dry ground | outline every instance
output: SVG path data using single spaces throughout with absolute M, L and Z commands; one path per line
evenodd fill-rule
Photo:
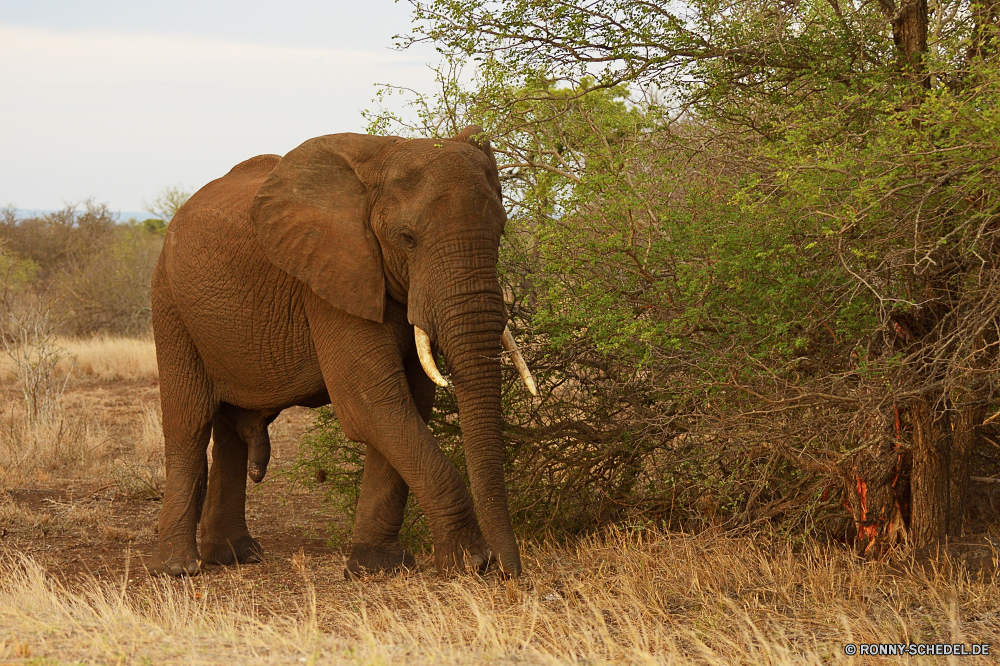
M 887 562 L 862 562 L 843 548 L 812 543 L 792 544 L 765 533 L 755 538 L 619 530 L 568 545 L 524 543 L 525 576 L 516 582 L 499 580 L 495 575 L 438 578 L 423 555 L 418 572 L 354 582 L 342 579 L 342 554 L 325 543 L 328 525 L 344 519 L 325 512 L 321 491 L 309 492 L 282 478 L 312 417 L 307 410 L 289 410 L 271 427 L 274 460 L 267 480 L 249 493 L 249 523 L 268 553 L 265 563 L 237 568 L 213 567 L 197 579 L 151 579 L 141 565 L 154 543 L 163 470 L 155 366 L 149 341 L 106 340 L 82 343 L 62 342 L 79 360 L 58 411 L 39 424 L 26 421 L 18 388 L 0 363 L 0 664 L 111 663 L 136 664 L 213 663 L 278 664 L 323 663 L 701 663 L 705 664 L 946 663 L 946 657 L 846 657 L 845 643 L 988 643 L 1000 655 L 1000 590 L 988 571 L 997 566 L 997 552 L 986 548 L 986 569 L 972 572 L 945 559 L 931 566 L 911 568 L 903 557 Z M 950 663 L 996 663 L 996 656 L 951 658 Z

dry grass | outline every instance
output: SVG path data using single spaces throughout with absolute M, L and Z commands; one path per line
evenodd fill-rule
M 290 564 L 301 573 L 301 588 L 285 593 L 301 600 L 293 610 L 275 614 L 256 598 L 252 568 L 191 580 L 157 580 L 134 592 L 118 581 L 91 582 L 73 592 L 61 586 L 30 559 L 9 554 L 0 566 L 0 659 L 33 656 L 102 663 L 323 663 L 380 664 L 554 663 L 799 664 L 856 663 L 942 663 L 935 658 L 890 658 L 852 661 L 844 655 L 844 644 L 863 642 L 988 642 L 1000 635 L 1000 589 L 992 583 L 972 579 L 960 572 L 895 573 L 884 563 L 861 562 L 843 550 L 811 544 L 798 549 L 768 538 L 742 539 L 616 531 L 606 537 L 586 539 L 573 548 L 526 546 L 527 577 L 515 582 L 471 577 L 440 578 L 429 572 L 338 583 L 339 562 L 315 567 L 300 554 Z M 966 657 L 961 664 L 994 663 L 985 658 Z
M 113 482 L 126 497 L 159 497 L 164 476 L 163 457 L 163 442 L 158 410 L 148 406 L 125 426 L 108 430 L 100 405 L 76 404 L 69 408 L 60 408 L 41 419 L 31 420 L 24 410 L 13 404 L 0 421 L 0 490 L 48 484 L 58 479 L 86 479 L 91 482 Z
M 31 420 L 24 411 L 12 406 L 0 421 L 0 490 L 22 486 L 43 484 L 58 476 L 70 475 L 84 477 L 92 475 L 106 453 L 110 442 L 103 426 L 95 415 L 84 412 L 67 412 L 60 410 L 48 414 L 46 418 Z
M 21 486 L 27 483 L 43 484 L 54 478 L 85 478 L 99 481 L 110 479 L 129 497 L 158 497 L 163 477 L 162 437 L 158 411 L 148 406 L 128 420 L 126 427 L 110 428 L 108 410 L 121 407 L 102 403 L 100 396 L 87 395 L 81 396 L 64 396 L 53 409 L 32 420 L 22 401 L 10 400 L 0 411 L 0 490 Z M 58 338 L 55 345 L 69 353 L 56 367 L 55 377 L 64 378 L 71 371 L 69 385 L 77 384 L 84 378 L 107 382 L 152 380 L 157 377 L 155 346 L 151 338 L 96 337 L 91 339 Z M 5 355 L 0 355 L 0 379 L 9 384 L 15 380 L 11 360 Z
M 60 337 L 55 340 L 55 344 L 69 353 L 69 357 L 61 361 L 56 368 L 56 377 L 63 377 L 72 369 L 70 383 L 85 378 L 104 381 L 133 381 L 157 378 L 157 369 L 154 344 L 152 338 L 131 338 L 102 336 L 86 339 Z M 12 363 L 6 355 L 0 355 L 0 381 L 11 382 L 14 378 Z M 77 361 L 73 369 L 73 359 Z
M 125 496 L 131 498 L 150 499 L 162 497 L 162 488 L 165 477 L 165 472 L 163 451 L 164 446 L 160 414 L 155 408 L 146 408 L 133 424 L 129 445 L 125 447 L 112 461 L 109 470 L 119 491 Z
M 898 563 L 860 561 L 844 548 L 808 542 L 798 547 L 767 533 L 751 539 L 619 530 L 567 547 L 549 543 L 524 545 L 525 577 L 515 582 L 469 576 L 442 578 L 428 570 L 349 583 L 342 579 L 342 558 L 332 553 L 308 559 L 290 546 L 261 566 L 216 570 L 194 580 L 149 579 L 135 558 L 127 570 L 111 559 L 102 576 L 78 577 L 108 557 L 155 539 L 152 519 L 130 517 L 120 509 L 158 506 L 138 499 L 156 496 L 162 483 L 162 439 L 153 386 L 114 384 L 127 375 L 141 379 L 155 372 L 151 343 L 135 341 L 136 357 L 150 362 L 127 361 L 126 343 L 105 339 L 71 349 L 94 377 L 115 378 L 104 384 L 79 382 L 46 419 L 31 421 L 19 405 L 5 405 L 0 413 L 0 663 L 287 663 L 418 664 L 633 663 L 710 664 L 943 663 L 939 658 L 847 658 L 842 647 L 848 643 L 986 643 L 1000 635 L 1000 589 L 994 582 L 972 577 L 945 562 L 940 571 L 901 571 Z M 13 501 L 4 489 L 66 487 L 83 482 L 88 490 L 71 500 Z M 100 498 L 88 493 L 94 485 L 112 488 Z M 993 663 L 984 658 L 968 657 L 961 664 Z M 73 553 L 90 558 L 73 566 Z
M 127 428 L 110 429 L 107 411 L 110 407 L 91 395 L 74 400 L 65 396 L 50 410 L 33 419 L 21 401 L 11 399 L 0 412 L 0 490 L 31 484 L 43 484 L 55 478 L 111 479 L 128 496 L 156 496 L 163 477 L 162 450 L 159 414 L 148 406 L 137 418 L 129 419 Z M 78 384 L 84 378 L 107 382 L 150 380 L 157 377 L 155 347 L 151 338 L 96 337 L 89 339 L 57 338 L 54 346 L 69 353 L 55 368 L 55 378 L 62 379 L 70 372 L 69 385 Z M 0 354 L 0 379 L 9 384 L 15 381 L 11 358 Z
M 13 536 L 35 537 L 40 536 L 46 537 L 72 534 L 88 540 L 90 531 L 102 534 L 112 516 L 109 506 L 95 503 L 74 503 L 50 501 L 45 509 L 34 510 L 14 502 L 0 494 L 0 531 Z
M 60 344 L 77 359 L 77 372 L 84 376 L 107 381 L 125 380 L 130 381 L 156 378 L 158 376 L 154 343 L 151 337 L 143 338 L 99 337 L 88 339 L 72 339 L 58 340 Z
M 151 523 L 136 529 L 116 524 L 115 517 L 109 504 L 91 500 L 73 501 L 46 500 L 44 508 L 35 509 L 16 503 L 0 492 L 0 535 L 23 540 L 54 537 L 72 537 L 76 542 L 87 545 L 96 543 L 125 542 L 155 539 L 155 530 Z

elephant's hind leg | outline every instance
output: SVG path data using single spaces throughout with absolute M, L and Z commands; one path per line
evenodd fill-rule
M 207 476 L 207 446 L 211 431 L 211 420 L 215 407 L 211 396 L 210 383 L 190 336 L 166 296 L 154 290 L 153 319 L 159 374 L 165 450 L 166 482 L 158 529 L 158 543 L 147 566 L 151 573 L 174 575 L 194 575 L 200 570 L 196 533 L 205 497 Z M 159 279 L 158 273 L 154 278 L 154 286 Z
M 260 562 L 262 557 L 262 549 L 258 541 L 249 534 L 245 518 L 246 486 L 248 463 L 248 445 L 225 416 L 223 406 L 213 419 L 213 435 L 212 464 L 209 476 L 205 509 L 201 524 L 201 552 L 204 563 L 226 564 Z
M 345 577 L 350 578 L 382 571 L 394 571 L 403 567 L 412 568 L 416 565 L 413 555 L 402 548 L 398 538 L 403 519 L 403 514 L 409 491 L 407 484 L 379 451 L 369 444 L 366 449 L 363 475 L 352 536 L 352 543 L 346 564 Z

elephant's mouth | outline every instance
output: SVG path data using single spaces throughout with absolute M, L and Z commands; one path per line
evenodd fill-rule
M 415 340 L 419 359 L 422 367 L 430 379 L 439 386 L 447 387 L 451 384 L 443 377 L 438 369 L 433 357 L 430 338 L 427 333 L 418 326 L 414 326 Z M 503 347 L 509 354 L 522 380 L 532 395 L 538 397 L 537 387 L 533 377 L 508 327 L 505 326 L 501 339 Z

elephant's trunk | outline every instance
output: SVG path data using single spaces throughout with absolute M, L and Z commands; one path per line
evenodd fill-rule
M 518 547 L 511 523 L 504 479 L 504 447 L 502 435 L 500 350 L 504 321 L 501 297 L 495 278 L 482 289 L 470 290 L 462 295 L 453 295 L 439 312 L 443 313 L 438 338 L 448 364 L 458 401 L 460 420 L 473 496 L 481 528 L 490 547 L 505 574 L 519 576 L 522 568 Z

